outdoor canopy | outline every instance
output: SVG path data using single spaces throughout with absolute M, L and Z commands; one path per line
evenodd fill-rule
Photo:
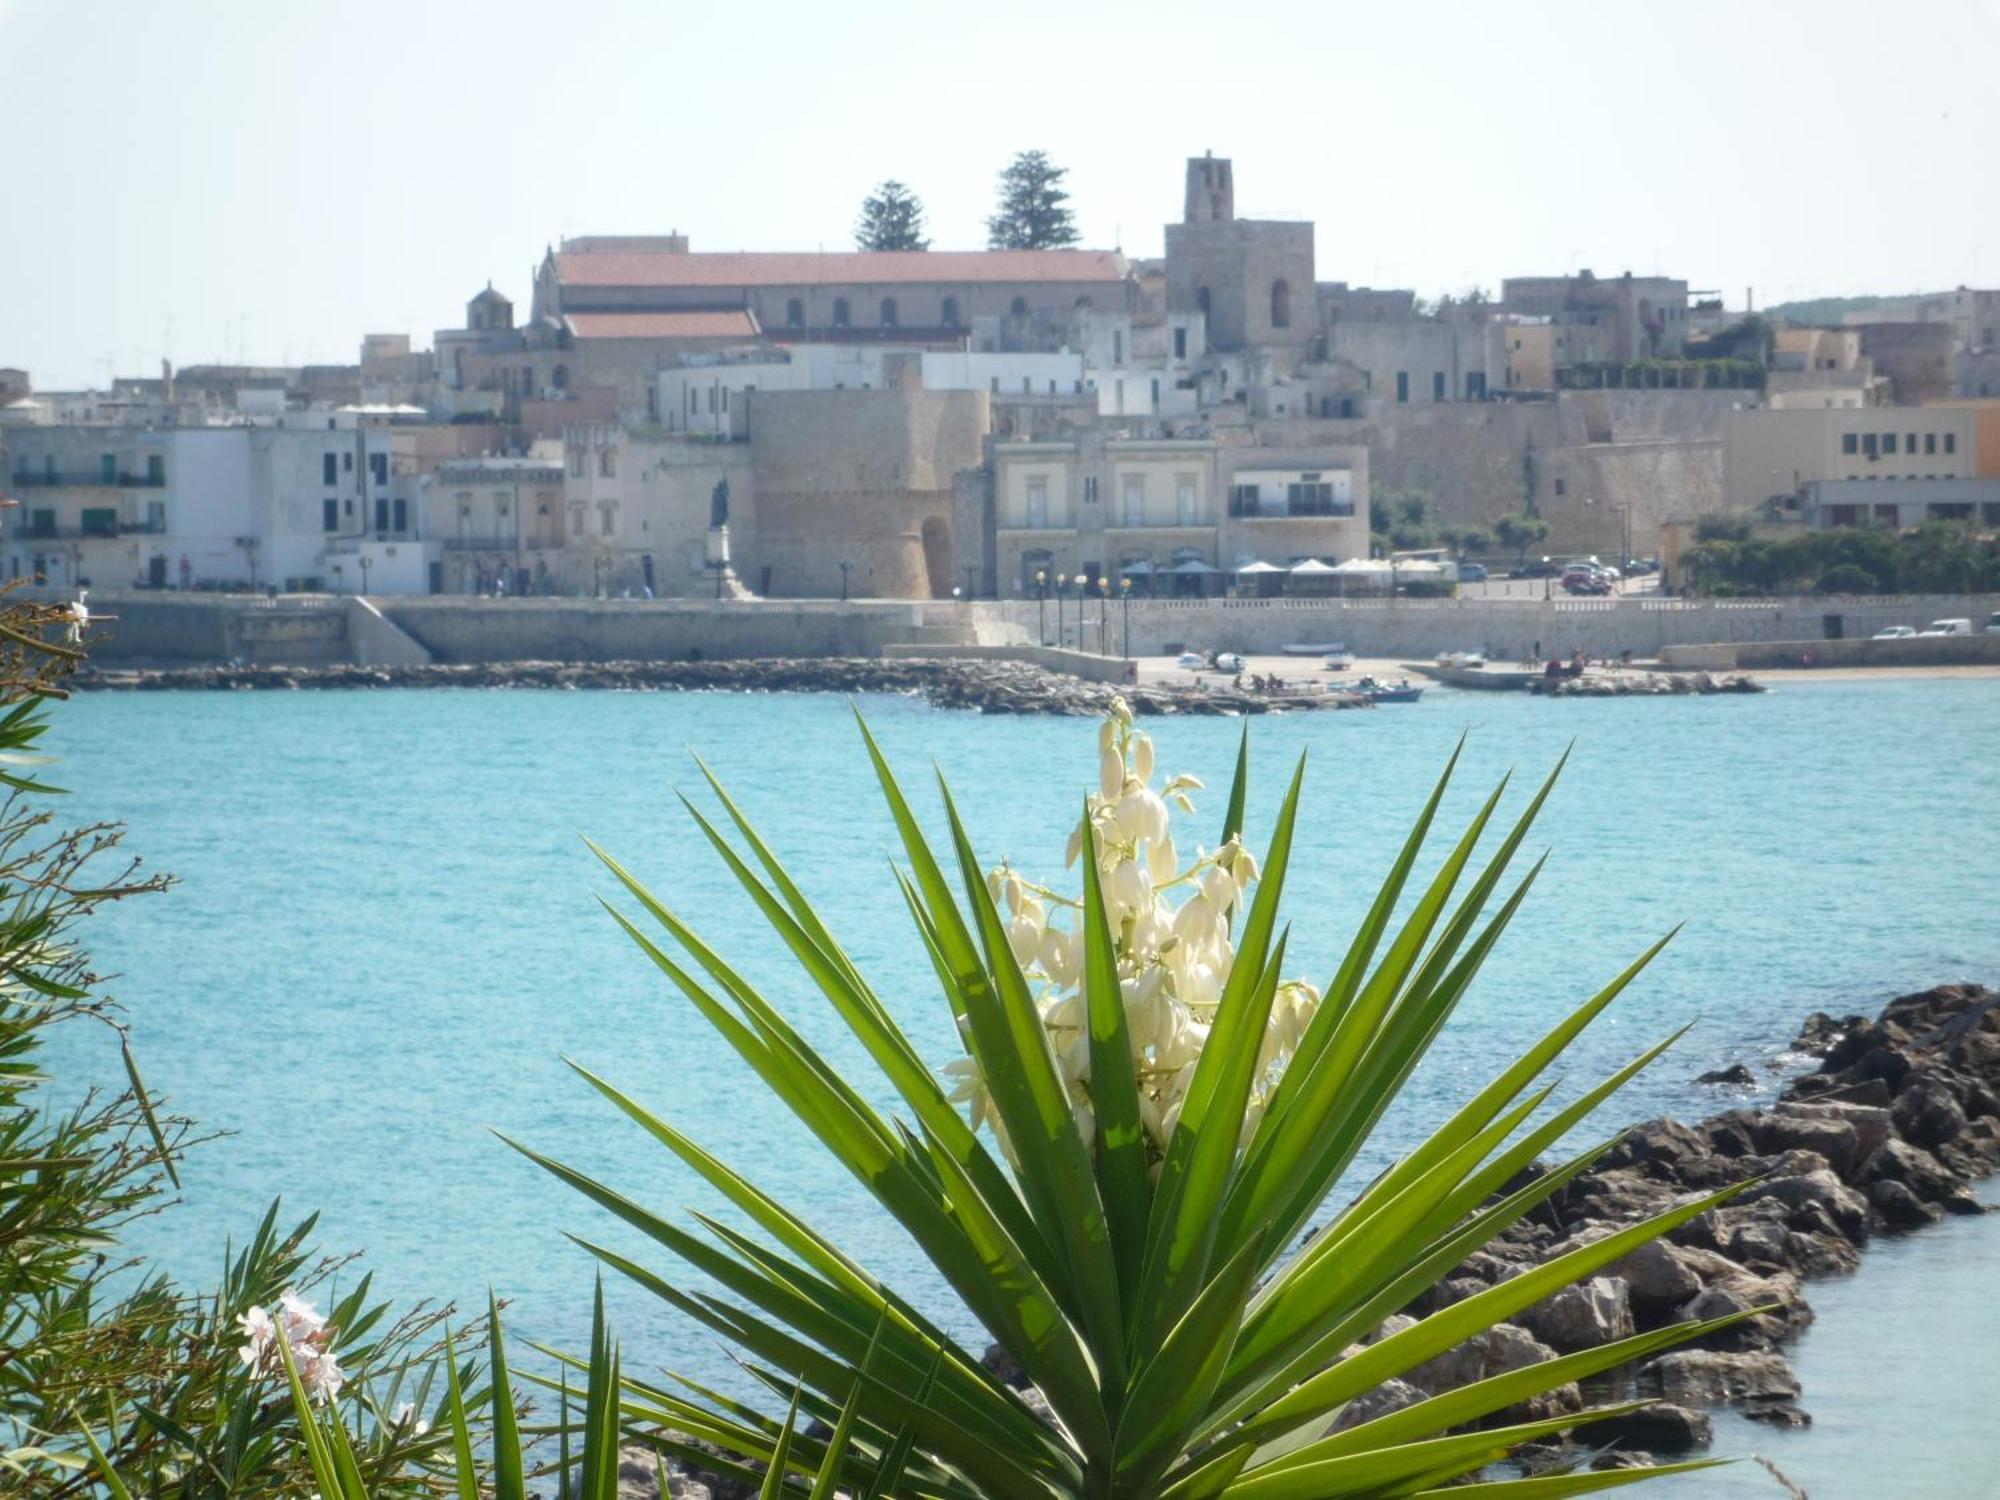
M 1315 558 L 1307 558 L 1293 566 L 1289 571 L 1294 576 L 1302 576 L 1332 575 L 1340 570 Z
M 1237 575 L 1258 575 L 1281 574 L 1287 570 L 1269 562 L 1257 560 L 1235 568 Z

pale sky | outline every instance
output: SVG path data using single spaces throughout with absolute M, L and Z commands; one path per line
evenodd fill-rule
M 1183 159 L 1207 149 L 1234 158 L 1239 214 L 1313 218 L 1319 278 L 1442 292 L 1578 268 L 1675 274 L 1730 301 L 2000 284 L 2000 212 L 1989 174 L 2000 127 L 2000 0 L 1757 0 L 1215 4 L 998 4 L 525 0 L 0 0 L 0 117 L 7 129 L 0 213 L 0 365 L 26 366 L 45 390 L 157 372 L 158 361 L 354 362 L 364 332 L 411 332 L 422 347 L 489 278 L 526 310 L 530 266 L 563 234 L 687 232 L 696 250 L 847 248 L 861 197 L 890 176 L 921 194 L 937 248 L 979 247 L 998 171 L 1017 149 L 1041 147 L 1065 166 L 1085 244 L 1158 255 L 1163 223 L 1180 212 Z

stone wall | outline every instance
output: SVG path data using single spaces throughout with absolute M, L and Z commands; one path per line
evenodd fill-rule
M 1982 623 L 2000 603 L 2000 595 L 1935 598 L 1801 598 L 1695 601 L 1639 599 L 1145 600 L 1129 605 L 1130 653 L 1143 657 L 1182 647 L 1274 654 L 1288 645 L 1342 643 L 1359 655 L 1424 659 L 1446 651 L 1478 651 L 1505 660 L 1572 653 L 1656 655 L 1668 644 L 1824 641 L 1833 621 L 1846 638 L 1868 637 L 1885 626 L 1961 615 Z M 1030 601 L 979 605 L 974 612 L 979 641 L 1001 643 L 1037 640 L 1038 615 Z M 1122 646 L 1128 621 L 1121 604 L 1109 610 L 1110 639 Z
M 938 659 L 1024 662 L 1088 681 L 1104 683 L 1124 683 L 1136 680 L 1136 664 L 1128 659 L 1084 651 L 1029 644 L 1005 645 L 979 644 L 921 645 L 915 644 L 889 644 L 880 653 L 887 659 Z
M 90 603 L 95 621 L 86 640 L 92 660 L 108 664 L 246 661 L 265 664 L 300 665 L 349 660 L 345 601 L 331 598 L 274 602 L 260 597 L 93 590 Z
M 1661 657 L 1668 666 L 1712 670 L 1729 670 L 1800 666 L 1809 655 L 1812 665 L 1820 667 L 1896 667 L 2000 664 L 2000 635 L 1981 634 L 1969 637 L 1904 638 L 1888 640 L 1860 639 L 1779 641 L 1666 647 Z
M 780 597 L 947 598 L 958 571 L 952 544 L 954 481 L 959 470 L 979 466 L 990 417 L 988 392 L 875 390 L 760 393 L 752 409 L 752 463 L 758 499 L 755 551 L 746 581 L 754 591 Z

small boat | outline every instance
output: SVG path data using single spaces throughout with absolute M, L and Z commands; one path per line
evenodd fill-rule
M 1372 676 L 1363 676 L 1354 686 L 1354 691 L 1378 703 L 1391 702 L 1415 702 L 1420 700 L 1424 691 L 1424 686 L 1413 684 L 1407 679 L 1400 679 L 1392 683 L 1379 680 Z
M 1344 643 L 1336 643 L 1325 648 L 1325 669 L 1334 672 L 1346 671 L 1352 667 L 1355 659 Z
M 1331 654 L 1345 654 L 1344 643 L 1298 643 L 1281 644 L 1279 649 L 1280 653 L 1287 656 L 1313 656 Z

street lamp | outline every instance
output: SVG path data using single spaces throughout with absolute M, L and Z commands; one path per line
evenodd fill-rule
M 975 577 L 977 570 L 977 565 L 969 564 L 964 567 L 966 578 L 964 589 L 964 598 L 969 601 L 975 596 Z
M 1045 647 L 1048 643 L 1046 633 L 1046 608 L 1047 576 L 1046 570 L 1037 570 L 1035 577 L 1038 605 L 1038 641 Z
M 1544 584 L 1544 598 L 1547 603 L 1552 597 L 1552 587 L 1550 570 L 1550 559 L 1546 554 L 1541 557 L 1542 573 Z
M 364 553 L 359 556 L 358 560 L 362 575 L 362 584 L 361 593 L 365 596 L 369 591 L 368 582 L 371 559 Z
M 1132 583 L 1130 576 L 1121 576 L 1120 586 L 1122 610 L 1123 640 L 1123 655 L 1129 659 L 1130 655 L 1130 606 Z
M 1059 649 L 1065 644 L 1064 622 L 1064 596 L 1068 581 L 1068 575 L 1059 573 L 1056 579 L 1056 592 L 1058 620 L 1058 627 L 1056 644 Z
M 840 599 L 844 602 L 849 598 L 849 575 L 853 564 L 847 560 L 841 560 L 838 564 L 842 579 Z
M 1108 655 L 1108 599 L 1109 579 L 1101 575 L 1095 580 L 1100 599 L 1100 655 Z

